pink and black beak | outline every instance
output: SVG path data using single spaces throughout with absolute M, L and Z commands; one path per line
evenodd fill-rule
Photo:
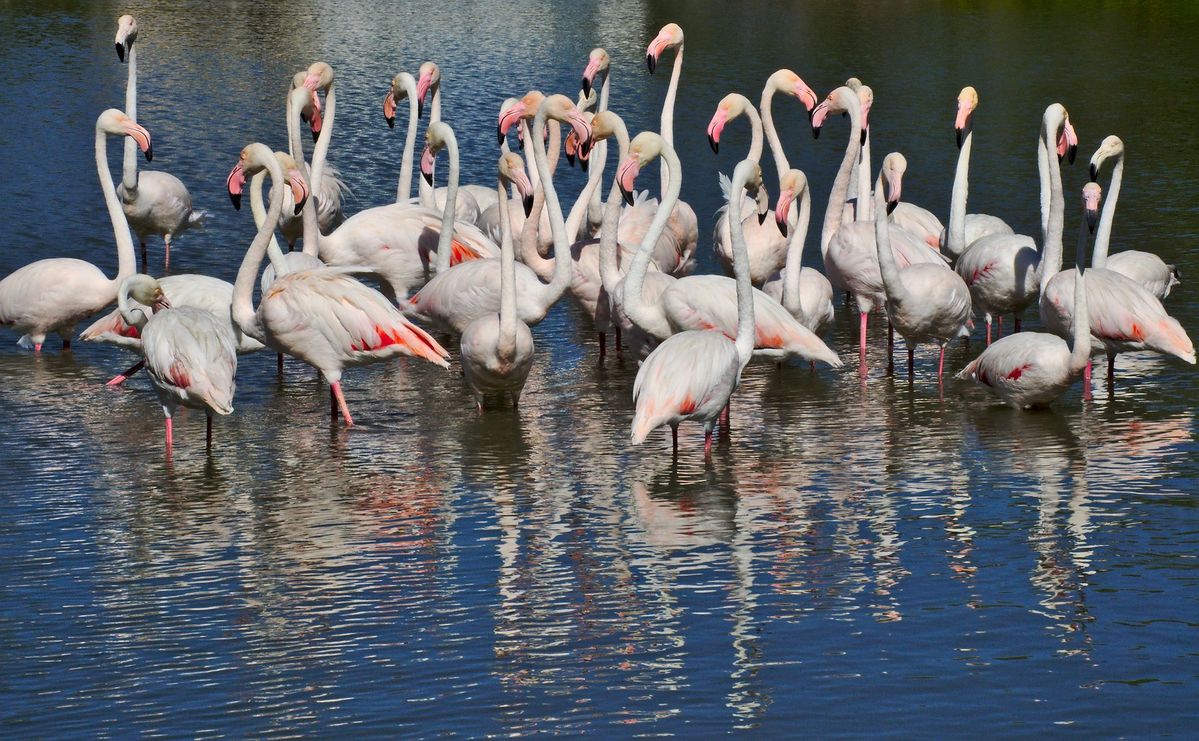
M 830 104 L 828 100 L 820 102 L 811 112 L 810 117 L 810 122 L 814 139 L 818 139 L 822 127 L 830 109 Z
M 786 238 L 789 229 L 788 220 L 789 210 L 795 196 L 794 190 L 790 189 L 781 189 L 775 208 L 775 216 L 776 224 L 781 234 Z
M 126 54 L 126 44 L 118 42 L 115 45 L 116 52 L 120 63 L 124 63 Z
M 1058 139 L 1057 150 L 1059 161 L 1064 157 L 1069 164 L 1073 164 L 1076 158 L 1078 143 L 1078 138 L 1075 129 L 1067 117 L 1064 122 L 1062 132 Z
M 396 112 L 396 102 L 391 91 L 389 91 L 386 96 L 383 103 L 383 113 L 386 122 L 389 128 L 394 129 Z
M 434 172 L 435 156 L 430 147 L 426 144 L 421 156 L 420 163 L 420 171 L 427 184 L 432 185 L 434 178 Z
M 287 172 L 287 180 L 292 192 L 294 204 L 294 215 L 300 215 L 310 195 L 310 191 L 306 181 L 298 169 L 292 169 Z
M 957 147 L 960 150 L 963 145 L 966 132 L 970 124 L 971 115 L 971 111 L 968 105 L 965 101 L 958 101 L 958 109 L 954 123 L 956 137 Z
M 525 170 L 521 168 L 513 171 L 510 176 L 511 180 L 522 200 L 525 216 L 528 217 L 532 211 L 534 198 L 534 189 L 530 180 Z
M 575 163 L 575 157 L 578 146 L 578 137 L 574 130 L 571 130 L 564 139 L 564 153 L 569 166 L 573 167 Z
M 714 153 L 718 153 L 720 137 L 725 126 L 728 120 L 728 110 L 722 107 L 718 107 L 711 120 L 707 128 L 707 136 L 710 147 Z
M 309 90 L 311 95 L 312 112 L 310 117 L 301 112 L 302 119 L 309 121 L 313 142 L 317 141 L 322 127 L 322 105 L 317 90 L 320 83 L 320 77 L 316 74 L 308 74 L 303 83 L 303 87 Z
M 432 82 L 432 72 L 424 72 L 420 77 L 417 83 L 417 93 L 418 119 L 423 116 L 425 98 L 431 88 Z
M 153 157 L 152 140 L 149 132 L 143 127 L 130 120 L 126 125 L 126 135 L 132 138 L 137 144 L 139 148 L 143 153 L 147 162 L 152 161 Z
M 525 104 L 519 101 L 500 113 L 497 126 L 497 144 L 502 145 L 510 128 L 522 118 L 526 110 Z M 521 144 L 523 149 L 523 140 Z
M 165 294 L 160 290 L 155 298 L 153 306 L 153 312 L 155 313 L 172 308 L 171 303 Z
M 580 152 L 586 151 L 589 152 L 592 142 L 592 136 L 590 124 L 582 114 L 576 108 L 568 114 L 568 122 L 579 141 L 578 148 Z
M 646 61 L 649 73 L 654 74 L 658 60 L 662 52 L 670 45 L 671 37 L 668 33 L 660 32 L 650 44 L 647 49 Z
M 640 163 L 637 155 L 630 155 L 626 159 L 620 166 L 617 172 L 617 181 L 624 200 L 627 204 L 631 206 L 635 203 L 633 194 L 634 184 L 640 170 Z
M 245 186 L 246 181 L 243 164 L 239 161 L 232 170 L 227 177 L 226 183 L 229 196 L 235 210 L 240 210 L 242 194 Z
M 599 59 L 591 58 L 588 63 L 582 75 L 581 87 L 584 98 L 590 97 L 595 77 L 598 72 L 600 65 Z
M 794 88 L 794 94 L 804 106 L 810 118 L 815 106 L 819 103 L 819 99 L 816 93 L 801 79 L 797 79 Z
M 900 173 L 892 170 L 885 171 L 886 191 L 886 211 L 888 215 L 892 213 L 898 205 L 901 197 L 902 177 Z
M 1094 234 L 1099 215 L 1099 202 L 1101 198 L 1101 191 L 1097 185 L 1093 188 L 1088 185 L 1084 190 L 1084 212 L 1089 234 Z
M 861 125 L 860 142 L 861 146 L 865 147 L 869 134 L 869 118 L 870 108 L 864 105 L 863 104 L 861 114 Z

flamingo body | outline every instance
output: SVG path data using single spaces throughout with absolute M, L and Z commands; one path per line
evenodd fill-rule
M 458 264 L 453 269 L 436 275 L 403 305 L 407 315 L 445 331 L 459 334 L 478 317 L 499 312 L 500 302 L 500 275 L 501 265 L 499 259 L 489 258 Z M 524 264 L 516 264 L 517 317 L 527 325 L 535 325 L 544 319 L 549 309 L 539 298 L 545 291 L 546 287 L 532 270 Z
M 686 331 L 669 337 L 650 353 L 639 369 L 633 391 L 635 409 L 631 437 L 633 444 L 642 444 L 651 431 L 664 425 L 673 427 L 686 420 L 702 421 L 709 432 L 739 382 L 741 367 L 733 341 L 721 333 L 708 331 Z
M 818 333 L 831 323 L 834 317 L 833 290 L 830 280 L 814 268 L 802 267 L 800 274 L 800 311 L 793 316 L 801 324 L 813 332 Z M 789 266 L 785 266 L 763 284 L 762 291 L 782 305 L 783 299 L 783 290 Z
M 532 366 L 534 357 L 534 340 L 527 324 L 516 321 L 515 352 L 508 358 L 499 352 L 500 336 L 500 315 L 496 313 L 479 317 L 466 326 L 459 340 L 464 376 L 481 409 L 484 395 L 495 393 L 507 393 L 512 395 L 514 402 L 518 401 Z
M 22 347 L 40 348 L 48 334 L 56 333 L 68 343 L 77 322 L 103 309 L 115 300 L 117 286 L 93 264 L 73 258 L 50 258 L 33 262 L 18 269 L 0 281 L 0 325 L 11 327 L 22 334 L 19 343 Z
M 1142 286 L 1159 299 L 1165 299 L 1175 287 L 1180 284 L 1180 274 L 1176 267 L 1168 264 L 1155 254 L 1136 250 L 1126 250 L 1108 256 L 1104 267 L 1117 273 L 1124 275 Z
M 969 288 L 975 307 L 991 317 L 1009 313 L 1019 314 L 1036 301 L 1039 294 L 1038 273 L 1041 257 L 1034 239 L 1025 235 L 996 233 L 979 239 L 970 245 L 958 258 L 954 268 Z
M 867 313 L 883 302 L 884 287 L 875 246 L 875 226 L 873 221 L 859 221 L 844 225 L 834 234 L 828 246 L 825 261 L 829 281 L 834 285 L 843 285 L 854 294 L 860 312 Z M 918 263 L 945 264 L 943 257 L 919 238 L 901 229 L 891 229 L 891 248 L 897 264 L 901 270 Z
M 146 360 L 146 366 L 167 416 L 171 417 L 177 404 L 203 410 L 208 414 L 229 415 L 233 410 L 232 402 L 235 391 L 236 355 L 235 339 L 228 322 L 223 322 L 208 310 L 192 307 L 182 307 L 156 312 L 144 326 L 142 332 L 142 346 Z
M 1065 340 L 1058 336 L 1039 332 L 1022 332 L 1004 337 L 994 342 L 978 357 L 972 361 L 956 376 L 960 379 L 971 380 L 988 389 L 1007 404 L 1018 409 L 1037 408 L 1048 406 L 1072 385 L 1079 373 L 1071 367 L 1071 349 Z M 1087 271 L 1088 285 L 1093 272 Z

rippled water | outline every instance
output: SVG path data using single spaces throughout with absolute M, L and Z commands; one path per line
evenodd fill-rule
M 161 415 L 144 376 L 117 392 L 102 385 L 129 357 L 90 345 L 34 357 L 4 339 L 0 351 L 0 723 L 14 735 L 286 735 L 340 729 L 405 735 L 526 733 L 709 734 L 743 728 L 775 733 L 1040 734 L 1062 726 L 1093 735 L 1183 732 L 1196 722 L 1199 520 L 1194 368 L 1151 356 L 1121 356 L 1115 399 L 1098 379 L 1090 402 L 1075 388 L 1050 413 L 1017 414 L 960 385 L 935 386 L 931 352 L 920 353 L 916 383 L 885 375 L 880 332 L 872 332 L 870 374 L 754 364 L 733 401 L 733 430 L 703 463 L 699 429 L 685 427 L 677 462 L 662 432 L 638 449 L 627 445 L 633 363 L 600 362 L 580 315 L 564 303 L 535 331 L 538 360 L 521 407 L 477 415 L 458 374 L 406 361 L 350 371 L 345 383 L 358 428 L 330 429 L 326 388 L 297 363 L 278 381 L 269 355 L 242 358 L 235 415 L 218 420 L 215 450 L 204 454 L 202 415 L 181 414 L 173 463 L 163 461 Z M 337 69 L 341 108 L 331 155 L 354 192 L 350 213 L 393 198 L 402 135 L 383 126 L 378 105 L 393 74 L 431 57 L 442 65 L 446 117 L 458 128 L 469 181 L 490 182 L 498 102 L 533 86 L 573 93 L 590 47 L 602 43 L 614 58 L 613 103 L 635 130 L 654 126 L 667 75 L 644 72 L 644 46 L 664 21 L 679 20 L 688 35 L 676 134 L 685 168 L 684 196 L 701 216 L 701 272 L 714 270 L 706 236 L 719 198 L 715 170 L 729 170 L 748 140 L 743 122 L 730 125 L 719 158 L 707 151 L 703 130 L 719 98 L 734 88 L 755 97 L 769 71 L 789 65 L 822 94 L 851 74 L 873 85 L 875 153 L 901 148 L 911 163 L 904 195 L 945 214 L 955 153 L 950 118 L 961 85 L 979 88 L 971 203 L 1035 234 L 1037 201 L 1032 149 L 1044 105 L 1060 99 L 1081 134 L 1083 160 L 1109 132 L 1122 135 L 1130 153 L 1114 246 L 1152 250 L 1181 265 L 1185 281 L 1167 305 L 1192 333 L 1199 331 L 1195 138 L 1198 13 L 1188 7 L 1045 9 L 1030 2 L 985 12 L 949 4 L 812 3 L 784 12 L 774 4 L 299 2 L 6 3 L 0 11 L 0 56 L 5 64 L 0 193 L 10 237 L 0 259 L 3 273 L 41 256 L 78 255 L 114 271 L 113 238 L 92 165 L 92 125 L 100 109 L 122 105 L 125 68 L 114 60 L 115 16 L 128 10 L 139 17 L 140 118 L 155 135 L 155 168 L 173 171 L 211 215 L 207 229 L 179 237 L 171 268 L 231 278 L 253 232 L 248 215 L 228 209 L 223 178 L 249 140 L 283 147 L 282 100 L 290 73 L 321 57 Z M 845 139 L 838 123 L 813 144 L 797 106 L 779 103 L 775 119 L 822 205 Z M 850 357 L 857 323 L 841 310 L 829 343 Z M 946 365 L 956 371 L 979 348 L 954 346 Z M 1068 194 L 1085 180 L 1085 164 L 1065 170 Z M 565 171 L 563 189 L 577 190 L 581 176 Z

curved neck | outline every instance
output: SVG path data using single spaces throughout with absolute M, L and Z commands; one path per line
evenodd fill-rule
M 309 185 L 312 194 L 311 199 L 315 201 L 321 191 L 328 150 L 331 142 L 334 126 L 336 103 L 336 83 L 331 83 L 326 94 L 325 110 L 321 132 L 314 148 L 311 164 L 311 173 L 312 179 Z
M 901 279 L 900 272 L 894 258 L 889 237 L 890 224 L 883 195 L 882 174 L 876 182 L 873 197 L 876 248 L 880 270 L 888 302 L 903 304 L 912 298 Z M 859 199 L 869 197 L 869 190 L 859 193 Z
M 413 173 L 413 159 L 417 131 L 418 111 L 415 86 L 409 86 L 411 89 L 406 89 L 409 106 L 409 119 L 406 131 L 396 198 L 397 204 L 404 204 L 408 202 L 411 196 L 411 184 Z
M 501 295 L 499 315 L 499 335 L 497 343 L 497 354 L 501 360 L 507 361 L 514 357 L 516 349 L 517 318 L 515 286 L 515 258 L 512 238 L 511 219 L 507 218 L 509 205 L 507 191 L 501 180 L 497 185 L 499 213 L 505 217 L 500 219 L 501 237 L 501 282 L 500 291 Z
M 1111 180 L 1106 195 L 1106 199 L 1101 214 L 1096 235 L 1096 241 L 1091 262 L 1091 266 L 1095 268 L 1101 268 L 1105 266 L 1108 255 L 1110 237 L 1116 206 L 1120 191 L 1124 164 L 1124 153 L 1120 152 L 1113 170 Z
M 1050 190 L 1049 208 L 1046 223 L 1046 230 L 1043 234 L 1041 255 L 1038 267 L 1040 288 L 1043 291 L 1047 283 L 1061 268 L 1062 263 L 1064 215 L 1064 199 L 1062 185 L 1060 164 L 1050 144 L 1056 136 L 1056 131 L 1048 127 L 1043 127 L 1043 145 L 1049 174 Z
M 668 144 L 663 145 L 661 155 L 669 171 L 668 185 L 659 204 L 649 228 L 644 235 L 640 246 L 630 266 L 628 275 L 626 279 L 623 299 L 625 311 L 630 320 L 647 331 L 658 325 L 660 319 L 642 299 L 642 288 L 654 246 L 664 230 L 668 220 L 678 200 L 681 188 L 681 165 L 673 147 Z M 741 197 L 738 193 L 732 200 Z
M 555 261 L 552 281 L 546 285 L 542 298 L 542 304 L 546 310 L 559 298 L 569 285 L 572 269 L 569 248 L 562 214 L 548 165 L 544 139 L 544 133 L 546 122 L 546 108 L 544 104 L 539 110 L 535 118 L 532 134 L 534 159 L 541 176 L 545 202 L 549 210 L 549 218 L 554 248 Z M 534 230 L 539 222 L 539 218 L 534 224 Z
M 266 222 L 267 212 L 263 196 L 264 184 L 267 174 L 265 170 L 254 175 L 250 182 L 250 195 L 251 209 L 256 228 L 261 229 Z M 276 277 L 287 274 L 290 270 L 280 246 L 272 229 L 267 251 L 268 258 L 275 270 Z
M 758 112 L 752 105 L 746 105 L 745 110 L 746 114 L 750 121 L 751 127 L 751 141 L 747 157 L 755 162 L 760 162 L 763 148 L 763 121 Z
M 610 87 L 610 68 L 609 72 L 605 73 L 603 84 L 601 88 L 597 111 L 598 112 L 602 112 L 607 110 L 608 106 Z
M 781 178 L 782 174 L 790 169 L 789 164 L 773 121 L 772 110 L 772 102 L 777 88 L 769 81 L 763 90 L 760 101 L 761 123 L 774 160 L 777 176 Z
M 521 234 L 521 260 L 542 280 L 552 280 L 555 266 L 554 260 L 543 257 L 539 252 L 540 238 L 541 214 L 545 207 L 545 194 L 534 147 L 534 166 L 533 171 L 536 175 L 537 186 L 535 187 L 533 205 L 525 220 Z M 549 146 L 551 151 L 557 151 L 561 146 L 561 131 L 558 121 L 549 121 Z M 555 161 L 547 167 L 552 176 Z M 533 138 L 531 131 L 525 141 L 529 141 Z
M 419 202 L 421 206 L 431 209 L 436 209 L 435 196 L 435 188 L 421 177 L 418 181 Z M 441 120 L 441 106 L 440 85 L 438 84 L 433 90 L 430 111 L 430 125 Z
M 437 248 L 436 265 L 436 270 L 439 274 L 449 269 L 451 260 L 452 242 L 454 227 L 456 202 L 459 174 L 459 159 L 456 138 L 451 131 L 447 130 L 446 139 L 446 148 L 449 161 L 449 173 L 446 196 L 443 211 L 440 231 Z
M 622 207 L 622 198 L 618 183 L 614 177 L 604 209 L 600 234 L 599 259 L 602 285 L 610 297 L 622 278 L 619 263 L 619 247 L 617 235 L 619 227 L 619 220 Z M 613 133 L 618 145 L 618 153 L 617 162 L 623 162 L 628 155 L 629 141 L 627 130 L 622 121 L 617 120 Z
M 243 333 L 262 341 L 263 334 L 259 328 L 252 297 L 254 284 L 265 252 L 279 220 L 283 204 L 283 191 L 286 186 L 281 168 L 274 156 L 267 157 L 267 167 L 272 179 L 272 193 L 271 200 L 264 224 L 260 227 L 244 258 L 237 274 L 234 286 L 231 312 L 233 321 Z M 306 207 L 311 206 L 311 197 Z
M 809 227 L 811 206 L 810 189 L 805 184 L 801 196 L 798 221 L 789 241 L 783 280 L 783 304 L 785 309 L 795 317 L 801 309 L 800 280 L 802 265 L 802 254 Z
M 123 162 L 122 185 L 126 194 L 126 199 L 131 201 L 138 185 L 137 174 L 137 166 L 138 148 L 136 142 L 132 138 L 126 137 L 123 143 Z M 137 122 L 137 42 L 129 44 L 127 80 L 125 102 L 125 113 L 132 121 Z
M 117 248 L 118 264 L 117 274 L 113 281 L 114 292 L 124 279 L 134 274 L 136 267 L 136 258 L 130 230 L 113 182 L 107 159 L 107 134 L 97 126 L 95 134 L 95 155 L 97 170 L 106 205 L 113 228 Z
M 139 306 L 135 306 L 130 302 L 129 295 L 128 286 L 123 281 L 117 292 L 117 304 L 119 312 L 124 322 L 128 325 L 136 328 L 140 331 L 144 327 L 148 320 L 146 312 Z
M 857 193 L 854 210 L 854 221 L 870 221 L 873 217 L 873 208 L 874 203 L 871 197 L 870 179 L 871 167 L 871 144 L 868 130 L 865 139 L 862 145 L 856 172 L 857 178 Z
M 735 168 L 729 195 L 730 218 L 729 223 L 733 254 L 738 316 L 735 346 L 740 366 L 743 370 L 751 357 L 755 340 L 755 324 L 752 288 L 750 281 L 747 249 L 744 237 L 743 219 L 744 215 L 744 191 L 747 177 L 751 167 L 748 161 L 744 161 Z
M 676 51 L 670 79 L 661 114 L 659 134 L 665 142 L 673 148 L 673 115 L 683 60 L 684 44 L 680 43 Z M 664 157 L 660 167 L 661 181 L 661 193 L 665 194 L 669 188 L 668 177 L 669 166 Z
M 964 137 L 957 161 L 951 197 L 951 203 L 947 233 L 946 248 L 951 255 L 960 255 L 965 248 L 965 220 L 967 208 L 969 167 L 973 139 L 972 124 L 968 122 L 964 133 Z
M 579 240 L 579 233 L 593 196 L 597 192 L 601 182 L 606 162 L 606 141 L 601 141 L 596 143 L 591 154 L 587 182 L 573 205 L 566 222 L 566 231 L 567 239 L 572 242 Z
M 851 123 L 848 142 L 841 166 L 834 180 L 827 207 L 821 237 L 821 249 L 822 257 L 827 251 L 828 245 L 836 231 L 841 225 L 843 206 L 846 201 L 851 173 L 861 149 L 860 130 L 860 112 L 857 106 L 850 106 L 848 111 Z

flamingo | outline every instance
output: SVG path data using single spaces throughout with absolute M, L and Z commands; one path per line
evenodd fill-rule
M 510 220 L 502 220 L 500 289 L 501 297 L 499 313 L 479 316 L 464 328 L 460 341 L 460 351 L 465 379 L 475 398 L 479 411 L 483 411 L 485 394 L 493 392 L 508 393 L 516 407 L 533 362 L 534 342 L 529 326 L 518 319 L 516 308 L 515 258 Z M 497 199 L 503 210 L 507 208 L 507 186 L 511 184 L 519 187 L 528 182 L 522 159 L 514 153 L 505 153 L 500 157 Z
M 664 340 L 674 333 L 693 329 L 718 330 L 730 337 L 735 337 L 738 318 L 736 298 L 737 282 L 725 276 L 707 275 L 682 277 L 666 286 L 657 302 L 642 294 L 652 247 L 656 242 L 659 231 L 665 228 L 681 183 L 680 165 L 674 149 L 659 135 L 653 132 L 642 132 L 631 143 L 628 154 L 616 176 L 628 201 L 638 172 L 659 155 L 666 160 L 670 169 L 670 184 L 649 231 L 640 246 L 625 279 L 614 296 L 633 323 L 657 339 Z M 783 307 L 761 291 L 754 289 L 749 293 L 754 302 L 755 344 L 759 354 L 774 357 L 795 355 L 810 361 L 818 360 L 838 368 L 842 363 L 835 353 L 808 329 L 796 321 Z M 765 188 L 757 189 L 759 219 L 763 218 L 767 209 Z
M 1073 383 L 1088 364 L 1091 351 L 1091 339 L 1087 322 L 1078 322 L 1073 328 L 1071 346 L 1055 334 L 1040 332 L 1024 332 L 1008 335 L 989 345 L 955 377 L 961 380 L 971 380 L 996 395 L 1008 405 L 1018 409 L 1046 407 L 1063 394 Z M 1081 225 L 1076 269 L 1070 272 L 1075 274 L 1078 290 L 1074 292 L 1073 303 L 1074 315 L 1081 316 L 1088 314 L 1087 294 L 1091 291 L 1091 270 L 1083 277 L 1087 234 L 1094 227 L 1100 191 L 1098 185 L 1091 183 L 1084 190 L 1085 219 Z
M 969 166 L 973 139 L 973 116 L 979 102 L 977 91 L 971 86 L 965 86 L 958 96 L 955 129 L 959 153 L 952 190 L 949 223 L 941 236 L 941 248 L 955 259 L 970 245 L 982 237 L 991 234 L 1014 234 L 1013 230 L 1003 220 L 991 215 L 966 213 L 968 193 Z
M 431 61 L 426 61 L 419 66 L 416 94 L 418 101 L 418 117 L 423 109 L 426 96 L 431 92 L 430 117 L 430 125 L 441 120 L 441 78 L 439 65 Z M 476 225 L 481 211 L 474 197 L 474 191 L 466 188 L 459 188 L 455 205 L 455 220 Z M 418 181 L 420 200 L 420 206 L 437 211 L 442 208 L 448 197 L 448 188 L 434 188 L 430 182 Z M 485 191 L 491 190 L 480 186 L 473 186 Z
M 891 225 L 886 212 L 892 210 L 899 203 L 906 160 L 900 153 L 891 153 L 885 157 L 874 192 L 876 254 L 886 294 L 886 310 L 889 321 L 907 344 L 909 381 L 913 378 L 915 345 L 919 342 L 930 340 L 939 344 L 938 384 L 942 380 L 946 344 L 952 339 L 969 330 L 971 311 L 970 292 L 962 278 L 946 266 L 933 263 L 917 263 L 900 270 L 890 246 Z
M 179 405 L 202 410 L 206 413 L 206 442 L 210 449 L 212 442 L 212 414 L 227 415 L 232 413 L 237 359 L 234 336 L 228 321 L 222 321 L 210 311 L 194 307 L 173 307 L 158 281 L 148 275 L 136 274 L 124 280 L 116 297 L 124 322 L 140 331 L 147 367 L 165 416 L 165 440 L 167 457 L 173 450 L 173 415 Z M 153 307 L 153 315 L 147 319 L 145 308 L 130 306 L 130 295 L 140 304 Z
M 92 263 L 72 258 L 51 258 L 39 260 L 22 267 L 0 280 L 0 325 L 11 327 L 22 334 L 18 344 L 39 354 L 47 334 L 54 333 L 61 337 L 64 350 L 68 350 L 76 323 L 111 304 L 122 281 L 136 270 L 136 257 L 127 221 L 109 170 L 106 153 L 107 135 L 130 137 L 145 155 L 148 161 L 152 159 L 151 137 L 148 131 L 118 109 L 107 109 L 98 117 L 95 127 L 95 158 L 97 171 L 115 236 L 118 261 L 117 276 L 110 280 Z
M 149 235 L 162 235 L 165 247 L 164 264 L 169 267 L 171 241 L 175 236 L 204 220 L 204 212 L 193 209 L 191 197 L 186 187 L 177 177 L 163 171 L 144 171 L 139 174 L 137 168 L 137 144 L 130 137 L 124 148 L 122 181 L 116 190 L 128 223 L 139 238 L 142 266 L 147 264 L 146 240 Z M 118 59 L 123 62 L 127 59 L 128 71 L 126 90 L 125 114 L 136 123 L 137 117 L 137 55 L 135 42 L 138 34 L 137 22 L 131 14 L 119 17 L 115 45 Z
M 280 275 L 255 309 L 252 299 L 253 284 L 282 208 L 282 190 L 272 197 L 267 219 L 247 251 L 234 284 L 233 321 L 240 330 L 279 352 L 291 355 L 319 369 L 331 388 L 331 416 L 335 422 L 339 410 L 347 426 L 354 425 L 340 385 L 344 368 L 384 360 L 400 355 L 419 357 L 448 369 L 448 354 L 432 337 L 406 320 L 383 295 L 355 280 L 344 269 L 322 268 Z M 240 193 L 246 177 L 266 168 L 277 186 L 281 186 L 285 177 L 277 158 L 266 145 L 255 143 L 244 148 L 227 181 L 230 194 Z M 291 182 L 298 204 L 306 200 L 306 185 L 302 179 L 292 177 Z
M 834 314 L 832 285 L 826 277 L 817 270 L 801 266 L 803 249 L 809 227 L 811 207 L 811 197 L 806 175 L 798 169 L 786 170 L 780 180 L 780 190 L 775 210 L 775 222 L 781 233 L 787 235 L 790 205 L 798 196 L 800 203 L 797 224 L 788 237 L 786 262 L 783 268 L 768 279 L 762 288 L 763 292 L 780 303 L 799 323 L 818 334 L 832 321 Z
M 859 333 L 859 355 L 864 364 L 868 314 L 883 301 L 884 287 L 876 253 L 874 224 L 860 220 L 842 225 L 842 206 L 846 201 L 851 171 L 862 147 L 861 102 L 857 94 L 846 85 L 833 90 L 813 111 L 812 123 L 814 130 L 819 130 L 829 113 L 848 113 L 851 123 L 849 140 L 841 167 L 834 181 L 822 232 L 822 248 L 827 275 L 832 285 L 845 287 L 854 294 L 860 318 Z M 916 263 L 944 264 L 944 257 L 904 229 L 895 229 L 888 234 L 897 265 L 904 268 Z M 870 185 L 860 186 L 858 202 L 869 197 Z M 857 210 L 860 214 L 866 211 L 863 203 Z
M 728 205 L 735 211 L 730 221 L 733 240 L 737 295 L 737 328 L 735 340 L 718 331 L 692 330 L 670 336 L 649 355 L 638 370 L 633 391 L 635 409 L 631 437 L 633 444 L 641 444 L 653 430 L 665 425 L 671 426 L 673 451 L 678 454 L 677 428 L 681 422 L 693 419 L 704 423 L 704 459 L 710 458 L 713 428 L 722 411 L 726 408 L 753 351 L 755 332 L 754 314 L 755 306 L 748 270 L 748 257 L 741 227 L 742 189 L 756 192 L 763 187 L 760 166 L 748 158 L 735 166 Z M 645 145 L 644 132 L 630 145 L 634 151 Z M 633 154 L 622 167 L 622 176 L 637 172 L 627 168 Z M 659 138 L 668 156 L 674 155 L 670 145 Z M 648 253 L 643 247 L 637 255 L 642 263 Z M 673 187 L 670 196 L 677 197 Z M 626 192 L 631 188 L 622 184 Z
M 471 261 L 440 272 L 405 304 L 405 310 L 410 316 L 459 335 L 469 323 L 480 316 L 498 312 L 500 301 L 500 261 L 493 259 Z M 568 256 L 568 246 L 560 207 L 547 164 L 543 135 L 547 118 L 570 124 L 579 133 L 581 142 L 590 143 L 590 126 L 570 100 L 562 95 L 544 97 L 538 109 L 532 132 L 534 160 L 540 175 L 545 201 L 549 207 L 555 254 Z M 571 283 L 571 260 L 556 262 L 552 281 L 544 285 L 529 267 L 521 264 L 516 270 L 517 314 L 528 325 L 538 324 Z M 530 190 L 522 192 L 526 210 L 532 209 L 531 182 L 517 184 Z M 526 220 L 524 240 L 532 239 L 537 220 Z M 450 218 L 452 202 L 447 201 L 444 218 Z
M 1038 145 L 1038 163 L 1041 174 L 1042 236 L 1042 252 L 1038 253 L 1034 240 L 1028 236 L 1016 234 L 992 234 L 975 241 L 958 258 L 954 268 L 970 288 L 974 305 L 984 312 L 987 329 L 987 344 L 991 342 L 992 317 L 1010 312 L 1014 315 L 1015 332 L 1020 330 L 1021 315 L 1025 308 L 1037 300 L 1045 264 L 1061 264 L 1063 216 L 1060 157 L 1069 155 L 1076 146 L 1077 138 L 1065 108 L 1057 103 L 1048 106 L 1043 116 Z M 1051 142 L 1055 143 L 1058 157 L 1050 157 Z
M 1167 264 L 1158 256 L 1148 252 L 1133 250 L 1125 250 L 1109 256 L 1108 251 L 1114 213 L 1120 190 L 1124 165 L 1124 144 L 1119 137 L 1112 135 L 1105 138 L 1090 160 L 1090 176 L 1093 181 L 1097 179 L 1105 163 L 1110 160 L 1115 160 L 1107 198 L 1101 214 L 1091 266 L 1098 268 L 1105 268 L 1127 276 L 1147 289 L 1159 299 L 1164 300 L 1175 286 L 1180 285 L 1180 273 L 1174 265 Z
M 646 59 L 649 72 L 653 74 L 662 53 L 671 47 L 676 49 L 671 75 L 661 114 L 659 132 L 668 145 L 673 146 L 673 115 L 683 60 L 684 46 L 684 33 L 677 23 L 669 23 L 662 27 L 656 37 L 648 44 Z M 698 242 L 698 222 L 693 209 L 686 202 L 678 201 L 671 212 L 668 224 L 677 244 L 677 258 L 675 264 L 670 266 L 659 265 L 666 272 L 679 276 L 689 274 L 694 269 L 694 252 Z M 668 167 L 663 163 L 661 169 L 661 193 L 667 192 Z M 634 224 L 622 219 L 622 223 Z M 640 241 L 635 238 L 627 241 Z
M 320 188 L 313 194 L 318 226 L 321 233 L 328 233 L 343 221 L 342 199 L 347 190 L 336 168 L 327 162 L 327 154 L 332 138 L 336 107 L 336 89 L 334 72 L 327 63 L 319 61 L 293 76 L 291 91 L 303 91 L 294 99 L 289 91 L 287 107 L 287 129 L 290 155 L 299 163 L 304 157 L 297 117 L 303 118 L 309 112 L 309 121 L 315 142 L 312 159 L 313 188 Z M 289 252 L 303 233 L 303 222 L 300 209 L 295 209 L 289 190 L 285 190 L 280 230 L 289 244 Z M 318 94 L 322 90 L 326 98 L 323 113 Z M 315 244 L 309 254 L 315 256 Z

